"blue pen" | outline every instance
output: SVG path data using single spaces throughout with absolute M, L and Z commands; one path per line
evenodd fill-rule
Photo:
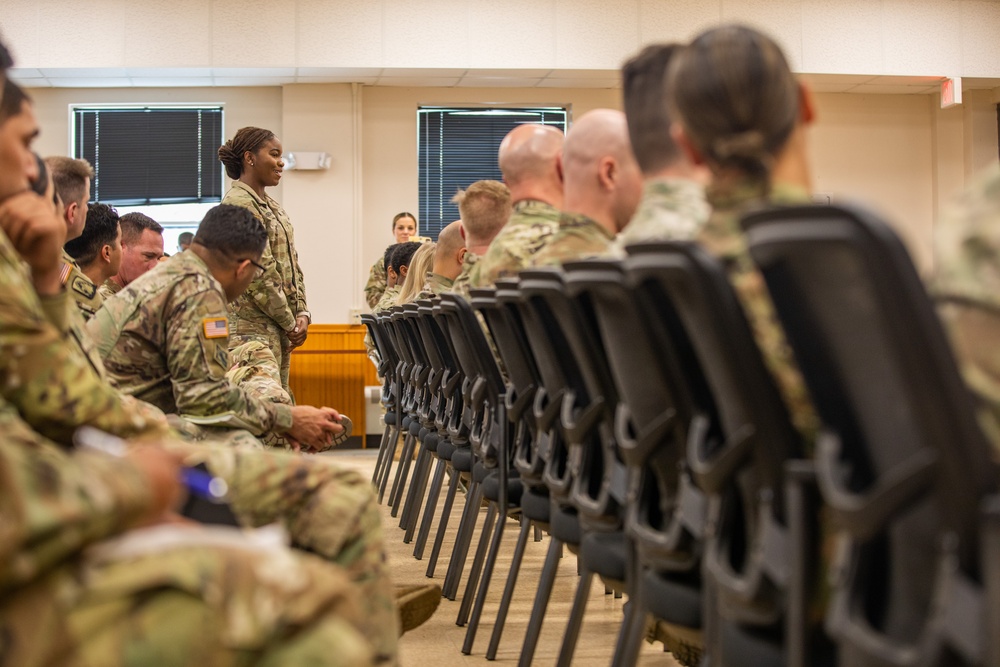
M 228 487 L 225 481 L 197 468 L 182 467 L 180 473 L 180 482 L 190 493 L 216 503 L 223 502 L 228 492 Z M 75 445 L 79 448 L 102 452 L 115 457 L 124 457 L 128 447 L 122 439 L 92 427 L 85 426 L 80 428 L 74 433 L 73 440 Z

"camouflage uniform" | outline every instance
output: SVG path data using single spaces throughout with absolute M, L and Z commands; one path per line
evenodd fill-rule
M 583 214 L 569 213 L 564 212 L 560 215 L 559 228 L 557 232 L 548 238 L 545 244 L 530 260 L 530 266 L 559 266 L 568 261 L 607 256 L 613 252 L 614 236 L 603 226 Z
M 739 222 L 742 215 L 761 205 L 809 204 L 810 198 L 804 190 L 775 183 L 768 194 L 762 187 L 746 183 L 724 191 L 710 187 L 707 192 L 708 201 L 714 211 L 695 239 L 725 264 L 729 278 L 743 307 L 755 339 L 764 359 L 789 410 L 792 422 L 809 443 L 813 442 L 818 429 L 818 418 L 798 367 L 777 317 L 763 277 L 751 259 Z
M 226 374 L 226 378 L 231 384 L 247 394 L 278 404 L 293 405 L 292 396 L 280 385 L 280 368 L 270 349 L 259 341 L 251 341 L 230 349 L 230 367 Z M 269 447 L 291 448 L 291 444 L 277 434 L 269 433 L 260 436 L 263 443 Z
M 374 310 L 381 299 L 387 287 L 387 273 L 385 267 L 385 263 L 384 256 L 380 256 L 376 263 L 372 265 L 369 277 L 364 289 L 365 298 L 370 308 Z
M 645 182 L 642 198 L 636 211 L 629 223 L 616 239 L 616 246 L 624 253 L 624 247 L 630 244 L 653 241 L 693 239 L 709 217 L 711 210 L 706 200 L 703 188 L 695 182 L 685 179 L 655 179 Z
M 292 427 L 291 407 L 264 400 L 240 390 L 228 382 L 225 376 L 230 367 L 229 334 L 225 294 L 203 261 L 194 253 L 180 253 L 131 283 L 118 295 L 109 301 L 88 324 L 88 330 L 95 341 L 112 382 L 125 393 L 202 426 L 245 429 L 256 436 L 271 432 L 282 433 Z
M 488 249 L 471 273 L 470 282 L 473 287 L 492 287 L 497 279 L 516 275 L 522 269 L 527 267 L 533 255 L 546 245 L 551 236 L 558 231 L 560 213 L 556 208 L 544 202 L 536 200 L 526 200 L 515 203 L 509 220 L 490 244 Z
M 386 289 L 379 301 L 373 309 L 373 313 L 379 313 L 392 307 L 396 304 L 400 291 L 400 286 L 395 286 Z
M 268 241 L 259 263 L 265 268 L 264 274 L 254 280 L 246 291 L 229 306 L 231 322 L 230 343 L 235 346 L 251 340 L 258 340 L 268 345 L 280 364 L 281 384 L 288 391 L 291 345 L 286 333 L 294 328 L 297 316 L 308 311 L 303 275 L 294 246 L 293 228 L 285 212 L 273 198 L 266 196 L 262 199 L 248 185 L 234 180 L 232 187 L 221 202 L 249 209 L 267 230 Z
M 1000 452 L 1000 355 L 996 343 L 1000 329 L 1000 177 L 1000 169 L 993 168 L 976 182 L 945 215 L 936 229 L 935 247 L 937 270 L 930 287 L 942 319 L 948 333 L 964 378 L 976 398 L 980 424 L 993 444 Z
M 469 299 L 469 291 L 472 286 L 471 281 L 471 277 L 472 273 L 479 261 L 480 256 L 467 249 L 463 259 L 462 269 L 452 284 L 450 291 Z
M 104 299 L 95 285 L 82 271 L 76 261 L 67 253 L 63 251 L 64 268 L 61 275 L 63 284 L 70 293 L 83 316 L 84 320 L 88 320 L 95 314 L 102 304 Z
M 396 621 L 391 584 L 385 569 L 379 514 L 367 480 L 352 471 L 342 471 L 320 459 L 218 446 L 171 444 L 188 454 L 189 463 L 205 461 L 211 470 L 229 483 L 234 509 L 243 524 L 260 526 L 280 519 L 288 528 L 295 544 L 343 565 L 359 587 L 363 629 L 380 655 L 393 659 L 396 645 Z M 69 334 L 69 321 L 78 315 L 66 291 L 52 297 L 39 298 L 32 287 L 26 268 L 4 234 L 0 233 L 0 399 L 16 408 L 20 416 L 40 434 L 68 447 L 77 427 L 88 424 L 122 437 L 141 436 L 162 439 L 169 431 L 164 415 L 157 409 L 125 396 L 103 381 Z M 40 510 L 29 514 L 45 528 L 44 538 L 32 536 L 30 541 L 44 558 L 62 558 L 62 554 L 53 551 L 53 516 Z M 0 524 L 0 551 L 14 547 L 22 534 L 5 519 Z M 37 474 L 47 480 L 40 491 L 56 493 L 54 470 L 35 466 Z M 89 536 L 77 516 L 69 535 L 76 540 Z M 14 563 L 19 571 L 31 573 L 31 563 L 3 557 L 0 566 Z M 0 464 L 0 490 L 6 487 L 13 467 Z M 106 504 L 112 499 L 104 491 L 101 521 L 116 520 Z M 156 582 L 160 588 L 181 575 L 168 569 Z M 14 437 L 12 428 L 0 425 L 0 446 Z M 0 502 L 5 517 L 17 516 L 2 507 L 23 507 Z M 143 583 L 132 578 L 118 588 L 130 596 L 127 582 Z M 112 623 L 108 627 L 125 632 L 129 628 Z M 17 659 L 4 664 L 30 664 Z M 204 580 L 204 587 L 212 587 L 214 581 Z M 42 611 L 43 594 L 36 605 Z M 151 604 L 149 614 L 161 608 Z M 0 574 L 0 591 L 5 587 Z
M 110 277 L 97 289 L 102 299 L 102 303 L 116 294 L 124 288 L 112 279 Z

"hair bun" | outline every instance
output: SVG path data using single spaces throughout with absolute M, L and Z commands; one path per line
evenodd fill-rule
M 713 142 L 712 151 L 720 161 L 725 161 L 733 158 L 759 160 L 766 156 L 764 135 L 758 130 L 750 130 L 731 135 L 720 137 Z

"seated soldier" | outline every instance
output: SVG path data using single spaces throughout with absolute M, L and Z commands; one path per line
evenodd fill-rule
M 462 224 L 459 219 L 444 227 L 440 233 L 434 254 L 433 263 L 431 271 L 427 276 L 421 292 L 416 299 L 426 299 L 450 290 L 453 285 L 454 281 L 461 272 L 466 251 L 464 240 L 462 236 Z
M 469 289 L 473 286 L 472 277 L 479 260 L 487 251 L 493 241 L 508 222 L 512 211 L 511 194 L 507 186 L 496 180 L 481 180 L 470 184 L 466 190 L 458 192 L 452 200 L 459 208 L 461 219 L 461 231 L 466 247 L 461 271 L 454 281 L 450 291 L 469 299 Z
M 416 300 L 422 292 L 425 285 L 431 273 L 437 244 L 432 241 L 421 245 L 414 254 L 407 268 L 406 276 L 401 285 L 399 294 L 396 303 L 401 304 L 409 303 Z
M 80 236 L 67 242 L 64 247 L 66 253 L 75 260 L 76 265 L 89 281 L 87 288 L 92 298 L 81 302 L 76 285 L 70 284 L 79 308 L 85 319 L 90 319 L 103 302 L 103 297 L 92 287 L 101 285 L 118 272 L 122 258 L 121 233 L 118 215 L 114 208 L 104 204 L 96 204 L 89 207 L 86 216 L 86 226 Z
M 376 313 L 389 309 L 396 304 L 401 289 L 402 283 L 405 279 L 412 257 L 421 246 L 420 242 L 411 241 L 394 246 L 387 272 L 387 287 L 380 300 L 372 311 Z
M 26 666 L 57 664 L 92 665 L 290 664 L 345 665 L 373 663 L 373 649 L 359 631 L 363 612 L 355 600 L 366 593 L 327 563 L 277 547 L 263 549 L 238 536 L 222 535 L 229 546 L 210 545 L 217 533 L 205 527 L 188 528 L 169 518 L 179 494 L 178 458 L 156 447 L 135 447 L 122 459 L 88 452 L 70 453 L 32 429 L 41 426 L 66 433 L 53 423 L 80 415 L 88 401 L 99 408 L 94 420 L 112 419 L 122 410 L 99 381 L 78 348 L 68 341 L 67 323 L 75 311 L 61 279 L 61 250 L 67 231 L 50 198 L 31 193 L 30 182 L 39 175 L 29 147 L 38 130 L 25 96 L 13 100 L 3 73 L 11 62 L 0 44 L 0 205 L 0 507 L 3 513 L 0 560 L 0 655 L 4 664 Z M 171 546 L 126 552 L 146 540 L 168 537 L 176 538 Z M 295 572 L 295 577 L 275 577 L 275 572 Z M 103 541 L 120 536 L 115 545 Z

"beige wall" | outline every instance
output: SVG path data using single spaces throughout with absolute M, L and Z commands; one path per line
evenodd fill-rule
M 307 279 L 309 300 L 316 322 L 347 323 L 351 310 L 364 307 L 361 290 L 372 262 L 392 240 L 388 225 L 396 211 L 417 209 L 416 112 L 420 105 L 494 104 L 566 105 L 575 117 L 592 108 L 620 106 L 617 90 L 568 89 L 355 87 L 348 84 L 290 85 L 280 88 L 102 89 L 32 89 L 44 133 L 37 145 L 41 154 L 65 153 L 68 149 L 70 103 L 157 102 L 224 103 L 227 137 L 246 124 L 274 128 L 288 151 L 325 151 L 334 157 L 330 171 L 289 171 L 272 194 L 282 202 L 295 224 L 299 252 Z M 967 184 L 973 173 L 997 160 L 996 106 L 1000 91 L 967 94 L 964 106 L 940 111 L 936 98 L 925 95 L 817 94 L 818 119 L 809 136 L 815 191 L 832 195 L 835 201 L 861 200 L 882 212 L 897 226 L 923 270 L 931 266 L 931 234 L 936 211 Z

